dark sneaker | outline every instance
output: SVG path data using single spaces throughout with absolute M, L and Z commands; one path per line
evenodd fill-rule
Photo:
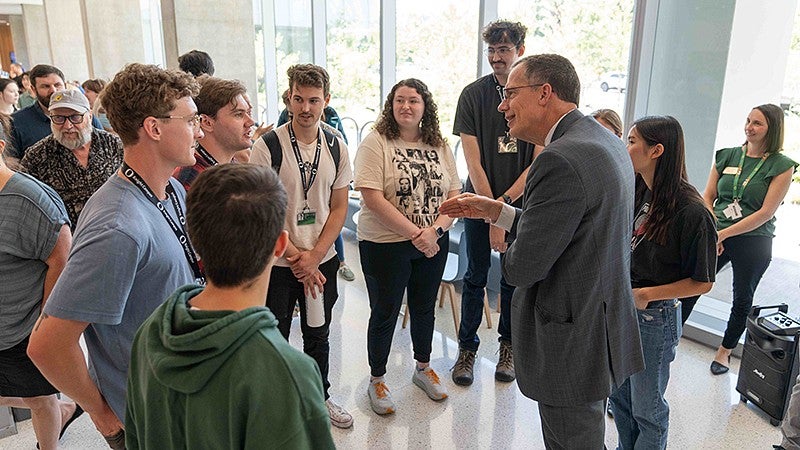
M 511 382 L 515 380 L 515 371 L 514 367 L 512 346 L 511 342 L 501 341 L 499 351 L 499 357 L 495 373 L 495 380 L 503 382 Z
M 476 351 L 461 349 L 457 360 L 452 370 L 452 381 L 458 385 L 467 386 L 473 384 L 473 372 L 476 355 Z

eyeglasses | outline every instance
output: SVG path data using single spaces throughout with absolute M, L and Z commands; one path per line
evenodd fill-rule
M 77 125 L 82 123 L 86 112 L 81 114 L 75 114 L 67 116 L 65 115 L 50 115 L 50 119 L 53 123 L 58 125 L 62 125 L 68 120 L 73 124 Z
M 190 116 L 159 116 L 161 117 L 154 116 L 155 118 L 160 119 L 166 120 L 171 119 L 177 119 L 186 120 L 188 124 L 194 127 L 199 126 L 201 119 L 200 114 L 195 114 Z
M 511 87 L 510 88 L 504 87 L 502 90 L 502 95 L 504 99 L 509 101 L 514 97 L 514 93 L 520 89 L 525 88 L 537 88 L 542 86 L 547 83 L 542 83 L 540 84 L 535 84 L 519 86 Z
M 491 56 L 497 54 L 502 57 L 508 56 L 516 52 L 516 47 L 503 47 L 495 48 L 489 47 L 483 50 L 485 54 Z

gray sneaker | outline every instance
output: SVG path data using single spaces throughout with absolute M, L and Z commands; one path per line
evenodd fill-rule
M 351 414 L 341 406 L 337 404 L 330 398 L 325 402 L 330 418 L 331 424 L 339 428 L 350 428 L 353 424 L 353 419 Z
M 422 370 L 415 368 L 412 378 L 413 383 L 422 389 L 427 395 L 431 399 L 435 401 L 440 401 L 446 399 L 448 395 L 445 388 L 441 383 L 438 376 L 430 366 Z
M 368 394 L 370 401 L 371 407 L 376 414 L 383 415 L 395 413 L 395 406 L 392 400 L 390 392 L 382 376 L 370 382 L 368 389 Z
M 476 355 L 476 351 L 461 349 L 457 360 L 452 370 L 452 381 L 458 385 L 467 386 L 473 384 L 473 369 Z
M 500 341 L 499 357 L 495 373 L 495 380 L 503 382 L 511 382 L 515 380 L 515 371 L 514 367 L 512 346 L 511 342 L 505 341 Z

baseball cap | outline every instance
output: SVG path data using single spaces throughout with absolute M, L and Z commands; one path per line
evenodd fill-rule
M 68 108 L 76 111 L 79 113 L 84 113 L 90 110 L 89 102 L 87 98 L 80 90 L 74 89 L 63 90 L 53 93 L 50 100 L 49 110 L 51 111 L 57 108 Z

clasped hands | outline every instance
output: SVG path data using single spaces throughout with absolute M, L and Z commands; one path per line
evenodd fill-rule
M 419 230 L 412 238 L 411 241 L 414 246 L 428 258 L 431 258 L 439 252 L 440 248 L 438 244 L 438 237 L 434 227 L 428 227 Z
M 325 255 L 321 255 L 313 249 L 309 250 L 305 250 L 299 249 L 300 252 L 292 256 L 286 258 L 289 263 L 293 274 L 298 280 L 304 284 L 304 293 L 307 295 L 313 293 L 313 288 L 317 286 L 317 293 L 321 294 L 324 289 L 324 285 L 326 281 L 326 277 L 320 272 L 319 267 L 321 260 Z

